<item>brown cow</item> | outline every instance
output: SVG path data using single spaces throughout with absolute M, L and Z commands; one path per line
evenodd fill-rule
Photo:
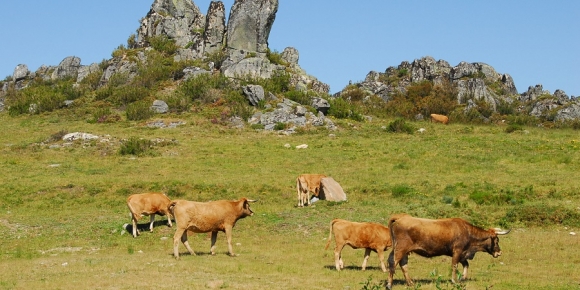
M 310 192 L 312 192 L 315 196 L 319 196 L 320 192 L 321 183 L 321 179 L 327 177 L 326 175 L 322 174 L 302 174 L 297 177 L 296 182 L 297 191 L 298 199 L 298 207 L 302 207 L 306 205 L 306 204 L 310 204 Z
M 328 240 L 325 249 L 328 249 L 332 238 L 333 230 L 336 244 L 334 252 L 336 269 L 339 271 L 344 265 L 341 255 L 341 251 L 345 245 L 349 245 L 354 249 L 361 248 L 365 248 L 365 254 L 361 269 L 364 271 L 371 251 L 377 252 L 383 273 L 387 271 L 384 259 L 384 252 L 392 245 L 390 236 L 389 229 L 383 225 L 376 223 L 362 222 L 353 222 L 341 219 L 333 219 L 330 224 L 330 231 Z
M 173 238 L 174 246 L 174 257 L 179 260 L 179 255 L 178 248 L 180 239 L 191 255 L 196 255 L 188 243 L 187 235 L 187 231 L 198 233 L 212 232 L 210 253 L 215 256 L 215 246 L 218 231 L 225 232 L 228 245 L 228 251 L 231 256 L 235 256 L 231 244 L 232 230 L 238 220 L 254 214 L 248 203 L 256 201 L 243 198 L 237 201 L 220 200 L 209 202 L 198 202 L 182 200 L 172 201 L 169 207 L 175 218 L 177 228 Z
M 150 216 L 150 230 L 152 233 L 154 223 L 155 213 L 162 216 L 167 215 L 168 217 L 168 226 L 172 227 L 171 216 L 168 210 L 168 207 L 171 201 L 164 193 L 144 193 L 142 194 L 134 194 L 128 197 L 127 202 L 128 208 L 129 208 L 132 221 L 132 233 L 135 238 L 140 233 L 137 227 L 137 223 L 142 216 L 146 215 Z
M 449 118 L 447 116 L 438 114 L 431 114 L 431 122 L 439 122 L 444 124 L 447 125 L 449 121 Z
M 501 255 L 498 235 L 503 235 L 510 232 L 497 229 L 485 230 L 475 226 L 460 218 L 451 218 L 434 220 L 430 219 L 416 218 L 406 214 L 398 214 L 390 217 L 388 224 L 391 232 L 391 238 L 393 242 L 393 249 L 389 256 L 389 275 L 387 288 L 391 290 L 396 265 L 400 264 L 408 286 L 414 284 L 409 276 L 407 266 L 409 252 L 425 257 L 431 257 L 444 255 L 452 257 L 452 282 L 457 281 L 457 264 L 461 263 L 463 267 L 462 279 L 466 279 L 469 265 L 468 260 L 472 260 L 477 252 L 487 252 L 495 258 Z

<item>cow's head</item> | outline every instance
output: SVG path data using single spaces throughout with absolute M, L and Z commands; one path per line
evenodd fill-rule
M 511 230 L 504 231 L 504 230 L 499 229 L 495 228 L 497 229 L 489 229 L 488 231 L 489 233 L 489 237 L 490 241 L 487 248 L 487 252 L 495 258 L 499 257 L 502 253 L 502 252 L 499 245 L 499 239 L 498 235 L 504 235 L 508 234 Z
M 251 216 L 255 213 L 250 209 L 250 203 L 258 201 L 256 200 L 250 200 L 246 198 L 243 198 L 240 200 L 242 204 L 242 210 L 241 215 L 242 217 Z

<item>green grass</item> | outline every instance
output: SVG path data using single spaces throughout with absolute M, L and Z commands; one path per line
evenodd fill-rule
M 375 253 L 366 272 L 360 271 L 364 250 L 343 250 L 346 271 L 335 271 L 332 250 L 324 250 L 330 221 L 334 218 L 385 223 L 391 213 L 405 212 L 426 218 L 461 217 L 483 227 L 510 227 L 514 230 L 499 241 L 504 253 L 498 260 L 480 252 L 471 263 L 467 289 L 577 289 L 580 285 L 576 267 L 580 262 L 580 239 L 568 232 L 580 232 L 579 186 L 575 173 L 580 171 L 580 139 L 574 130 L 551 130 L 533 127 L 506 133 L 505 127 L 452 124 L 445 126 L 426 122 L 410 123 L 415 127 L 427 128 L 423 134 L 389 133 L 382 128 L 394 120 L 376 120 L 370 123 L 336 120 L 339 131 L 313 130 L 289 136 L 246 129 L 229 129 L 190 114 L 169 115 L 164 118 L 183 120 L 186 124 L 173 129 L 150 129 L 142 121 L 97 124 L 59 113 L 12 117 L 0 113 L 3 128 L 0 132 L 0 236 L 0 268 L 5 269 L 0 276 L 0 289 L 97 289 L 174 288 L 273 289 L 369 289 L 385 280 Z M 238 222 L 233 235 L 234 250 L 240 256 L 228 257 L 224 234 L 218 234 L 217 256 L 208 256 L 210 241 L 206 234 L 191 235 L 190 243 L 198 256 L 183 255 L 179 262 L 172 258 L 172 230 L 159 220 L 152 234 L 145 230 L 136 240 L 122 230 L 122 225 L 130 221 L 125 202 L 128 194 L 162 190 L 172 198 L 203 201 L 244 197 L 260 200 L 251 206 L 256 214 Z M 347 193 L 348 201 L 339 203 L 320 201 L 307 208 L 296 208 L 295 177 L 302 173 L 325 173 L 338 181 Z M 450 257 L 427 259 L 412 255 L 409 260 L 411 275 L 422 289 L 450 289 Z M 175 140 L 171 146 L 152 146 L 153 154 L 121 155 L 122 141 L 131 138 Z M 79 131 L 108 137 L 109 142 L 80 141 L 58 148 L 48 148 L 65 142 L 49 140 L 55 135 Z M 395 277 L 395 289 L 405 289 L 399 268 Z M 293 149 L 298 144 L 309 144 L 308 150 Z

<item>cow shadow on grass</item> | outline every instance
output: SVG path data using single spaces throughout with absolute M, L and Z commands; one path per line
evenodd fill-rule
M 352 271 L 362 271 L 362 266 L 350 265 L 348 266 L 343 266 L 345 267 L 341 269 L 341 271 L 345 270 Z M 366 269 L 366 271 L 377 271 L 382 272 L 382 270 L 380 266 L 367 266 Z M 333 270 L 336 271 L 336 269 L 335 265 L 327 265 L 323 267 L 329 270 Z
M 149 229 L 150 223 L 149 222 L 145 223 L 137 224 L 137 228 L 141 233 L 150 231 L 150 227 Z M 166 219 L 162 220 L 154 221 L 153 226 L 154 228 L 162 226 L 168 227 L 168 223 Z M 132 234 L 133 228 L 132 223 L 127 223 L 122 226 L 127 233 Z M 174 223 L 173 219 L 172 222 Z
M 364 272 L 368 272 L 369 274 L 373 274 L 378 273 L 378 275 L 385 275 L 385 277 L 388 277 L 388 272 L 384 273 L 382 272 L 382 268 L 379 266 L 367 266 Z M 437 281 L 433 279 L 413 279 L 414 285 L 428 285 L 433 284 Z M 362 266 L 350 265 L 341 269 L 341 271 L 362 271 Z M 399 279 L 396 277 L 397 273 L 395 273 L 395 277 L 393 281 L 393 285 L 397 285 L 406 286 L 406 281 L 403 276 Z M 323 268 L 333 271 L 337 271 L 335 265 L 327 265 Z M 387 283 L 387 279 L 380 279 L 381 285 L 385 286 Z M 451 283 L 450 279 L 448 283 Z

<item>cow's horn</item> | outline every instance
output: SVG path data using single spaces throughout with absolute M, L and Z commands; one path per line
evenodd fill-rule
M 494 229 L 496 234 L 499 235 L 504 235 L 508 234 L 511 230 L 512 229 L 507 230 L 503 230 L 499 228 L 496 228 Z
M 259 200 L 255 199 L 257 200 L 249 200 L 248 198 L 247 202 L 256 202 Z

